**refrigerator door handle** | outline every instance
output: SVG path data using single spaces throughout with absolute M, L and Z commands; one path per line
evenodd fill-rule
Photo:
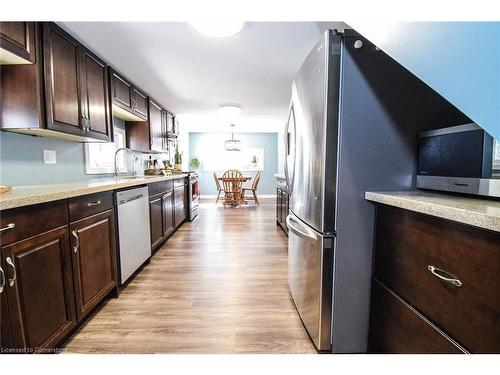
M 290 106 L 290 107 L 286 124 L 285 129 L 285 155 L 284 162 L 285 180 L 287 188 L 289 194 L 291 194 L 293 185 L 293 175 L 290 179 L 288 164 L 290 144 L 289 129 L 290 131 L 290 122 L 292 119 L 294 128 L 293 130 L 295 133 L 295 123 L 293 105 L 293 101 Z M 295 164 L 295 160 L 293 160 L 293 167 L 292 171 L 294 170 Z M 295 152 L 292 153 L 295 159 Z M 295 145 L 292 146 L 295 147 Z
M 308 239 L 315 241 L 319 240 L 318 239 L 315 233 L 309 229 L 302 226 L 302 230 L 297 227 L 294 223 L 300 224 L 294 220 L 292 216 L 288 215 L 286 219 L 286 223 L 289 230 L 293 232 L 296 235 L 303 238 Z

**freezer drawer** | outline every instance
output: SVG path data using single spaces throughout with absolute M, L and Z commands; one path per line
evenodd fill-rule
M 287 225 L 289 229 L 288 260 L 288 281 L 290 292 L 297 310 L 308 333 L 318 350 L 331 350 L 332 273 L 333 269 L 332 265 L 334 246 L 334 237 L 326 237 L 310 228 L 291 212 L 287 219 Z

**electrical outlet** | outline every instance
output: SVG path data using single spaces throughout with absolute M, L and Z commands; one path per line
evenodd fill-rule
M 52 150 L 43 150 L 43 155 L 44 163 L 47 164 L 56 164 L 56 151 Z

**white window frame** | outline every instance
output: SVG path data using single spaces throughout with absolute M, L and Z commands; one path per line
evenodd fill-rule
M 125 130 L 117 127 L 113 127 L 114 137 L 114 142 L 92 143 L 84 143 L 85 171 L 86 174 L 110 174 L 115 173 L 114 166 L 114 160 L 107 160 L 107 165 L 96 166 L 90 164 L 91 154 L 95 152 L 101 153 L 102 147 L 109 147 L 114 149 L 115 151 L 119 148 L 126 147 L 125 134 Z M 125 172 L 127 168 L 124 156 L 121 152 L 118 158 L 118 172 Z

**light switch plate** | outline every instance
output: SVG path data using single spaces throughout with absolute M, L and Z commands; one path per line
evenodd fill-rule
M 47 164 L 56 164 L 56 151 L 52 150 L 43 150 L 43 155 L 44 163 Z

